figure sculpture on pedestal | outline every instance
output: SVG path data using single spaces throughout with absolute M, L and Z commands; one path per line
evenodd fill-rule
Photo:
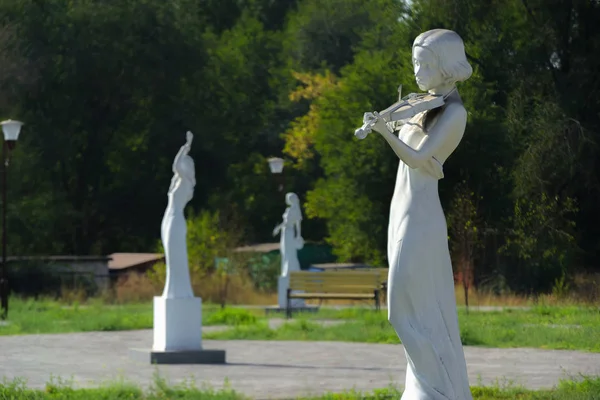
M 288 205 L 283 215 L 283 222 L 274 228 L 273 237 L 280 233 L 281 271 L 281 276 L 287 277 L 289 272 L 296 271 L 300 271 L 300 266 L 297 254 L 297 251 L 303 249 L 304 241 L 301 235 L 301 227 L 302 215 L 298 196 L 294 193 L 286 193 L 286 202 Z
M 387 119 L 376 113 L 365 113 L 363 127 L 355 134 L 362 139 L 372 129 L 382 136 L 400 159 L 395 188 L 391 204 L 388 234 L 388 318 L 403 343 L 408 362 L 403 400 L 471 400 L 466 364 L 459 332 L 452 268 L 448 245 L 446 221 L 438 194 L 438 180 L 443 178 L 443 164 L 459 145 L 466 127 L 467 113 L 455 86 L 456 82 L 467 80 L 472 75 L 472 69 L 466 58 L 463 41 L 454 31 L 436 29 L 420 34 L 413 43 L 412 58 L 416 80 L 419 88 L 442 102 L 428 110 L 419 112 L 400 126 L 399 132 L 394 132 L 395 121 L 402 121 L 402 115 Z
M 168 192 L 168 202 L 161 226 L 161 237 L 164 249 L 166 262 L 166 280 L 164 290 L 161 296 L 155 296 L 153 300 L 153 344 L 151 349 L 132 349 L 131 353 L 135 358 L 154 364 L 225 364 L 225 350 L 202 349 L 202 298 L 194 296 L 191 284 L 189 271 L 184 208 L 193 197 L 195 184 L 195 168 L 193 160 L 189 155 L 193 136 L 189 130 L 186 134 L 186 142 L 177 153 L 172 168 L 174 174 Z
M 302 215 L 298 196 L 294 193 L 286 193 L 286 199 L 287 207 L 283 215 L 283 221 L 273 231 L 273 236 L 280 235 L 281 273 L 278 279 L 278 304 L 280 309 L 287 308 L 287 290 L 289 287 L 289 272 L 300 271 L 300 264 L 298 258 L 298 250 L 302 249 L 304 245 L 304 241 L 301 235 L 301 225 Z M 290 302 L 292 307 L 305 307 L 304 300 L 300 299 L 294 299 Z
M 166 265 L 166 280 L 163 297 L 170 298 L 193 297 L 193 293 L 190 280 L 188 261 L 186 234 L 187 230 L 184 209 L 187 203 L 192 199 L 195 185 L 195 168 L 193 159 L 189 155 L 193 136 L 192 132 L 187 132 L 186 137 L 187 141 L 178 152 L 173 163 L 173 176 L 168 193 L 168 204 L 161 224 L 161 237 L 165 253 Z

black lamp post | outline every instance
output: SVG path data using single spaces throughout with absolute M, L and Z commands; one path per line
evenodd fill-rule
M 277 175 L 278 179 L 279 187 L 278 189 L 280 193 L 283 189 L 284 184 L 283 177 L 284 160 L 281 158 L 276 157 L 272 157 L 267 160 L 268 161 L 271 173 Z
M 4 161 L 2 167 L 2 253 L 2 268 L 0 278 L 0 288 L 1 294 L 0 298 L 1 308 L 1 319 L 4 320 L 8 317 L 8 295 L 9 291 L 7 271 L 7 229 L 6 218 L 7 196 L 7 169 L 9 164 L 10 152 L 16 146 L 16 142 L 19 136 L 23 123 L 18 121 L 11 120 L 7 120 L 0 123 L 2 127 L 4 137 L 2 157 Z

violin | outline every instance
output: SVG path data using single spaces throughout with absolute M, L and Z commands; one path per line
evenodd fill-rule
M 372 128 L 377 120 L 381 118 L 388 123 L 408 119 L 422 112 L 434 109 L 443 106 L 447 97 L 450 93 L 446 95 L 436 95 L 428 93 L 413 93 L 401 98 L 401 91 L 402 85 L 398 87 L 399 96 L 399 100 L 390 106 L 378 113 L 365 113 L 363 121 L 363 125 L 355 131 L 355 135 L 358 139 L 362 139 L 366 138 L 368 134 L 372 132 Z

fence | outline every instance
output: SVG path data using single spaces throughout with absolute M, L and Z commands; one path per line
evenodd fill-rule
M 59 297 L 64 289 L 82 289 L 90 294 L 94 294 L 109 287 L 110 283 L 110 277 L 108 267 L 108 257 L 82 257 L 72 256 L 58 257 L 23 257 L 9 259 L 7 264 L 10 293 L 25 296 L 46 296 Z

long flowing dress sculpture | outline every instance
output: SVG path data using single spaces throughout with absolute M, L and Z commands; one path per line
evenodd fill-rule
M 274 236 L 280 233 L 281 271 L 281 276 L 286 277 L 291 271 L 300 271 L 300 265 L 297 254 L 298 250 L 303 249 L 304 241 L 301 235 L 301 227 L 302 215 L 298 196 L 294 193 L 286 193 L 286 199 L 287 207 L 282 217 L 283 219 L 282 223 L 275 227 L 273 234 Z
M 440 108 L 419 113 L 402 125 L 397 137 L 391 126 L 376 113 L 365 113 L 365 122 L 372 121 L 374 130 L 383 136 L 400 159 L 395 189 L 391 203 L 388 236 L 389 275 L 388 280 L 388 318 L 402 342 L 408 362 L 403 400 L 471 400 L 466 364 L 459 332 L 452 268 L 447 236 L 447 225 L 438 194 L 438 180 L 443 178 L 443 164 L 460 143 L 466 126 L 467 114 L 454 83 L 470 78 L 473 71 L 466 58 L 462 39 L 453 31 L 437 29 L 422 33 L 414 41 L 412 54 L 416 82 L 421 90 L 445 97 L 445 104 Z
M 195 185 L 195 168 L 193 160 L 189 155 L 193 136 L 191 132 L 186 132 L 187 141 L 180 149 L 173 162 L 173 176 L 168 193 L 168 204 L 161 224 L 161 237 L 165 253 L 166 263 L 166 279 L 163 297 L 172 298 L 193 297 L 189 271 L 186 235 L 187 231 L 184 210 L 187 203 L 192 199 Z

